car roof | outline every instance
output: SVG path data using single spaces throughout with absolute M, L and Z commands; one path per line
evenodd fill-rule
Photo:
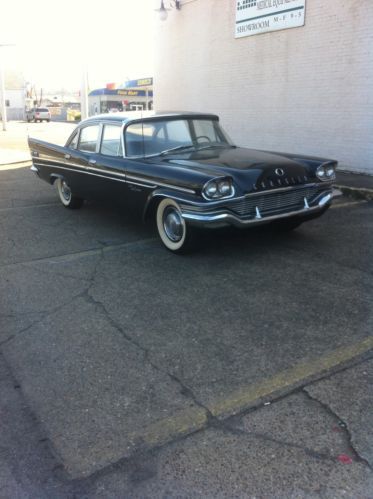
M 219 119 L 217 115 L 209 113 L 174 111 L 142 111 L 144 112 L 136 111 L 126 112 L 108 113 L 92 116 L 82 121 L 81 124 L 98 121 L 128 123 L 132 121 L 152 121 L 155 119 L 167 118 L 174 119 L 178 118 L 183 119 L 190 119 L 194 118 L 203 119 L 210 119 L 217 120 Z

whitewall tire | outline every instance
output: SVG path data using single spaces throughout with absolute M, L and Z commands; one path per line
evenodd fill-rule
M 191 245 L 193 238 L 192 230 L 186 223 L 182 216 L 180 208 L 176 201 L 168 198 L 161 201 L 158 205 L 156 213 L 156 223 L 159 236 L 162 242 L 167 249 L 175 253 L 183 253 L 191 249 Z
M 83 203 L 83 199 L 74 196 L 72 192 L 70 187 L 65 179 L 59 178 L 56 181 L 57 190 L 60 200 L 64 207 L 72 209 L 76 209 L 81 207 Z

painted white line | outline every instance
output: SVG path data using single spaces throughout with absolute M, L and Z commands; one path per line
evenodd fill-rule
M 331 206 L 332 209 L 339 208 L 340 208 L 357 205 L 369 202 L 366 200 L 361 200 L 359 201 L 348 202 L 342 203 L 336 203 Z

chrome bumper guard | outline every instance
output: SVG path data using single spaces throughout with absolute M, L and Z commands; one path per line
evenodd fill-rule
M 322 210 L 330 203 L 333 197 L 333 192 L 328 192 L 319 199 L 317 205 L 313 206 L 309 206 L 306 198 L 304 198 L 304 204 L 303 208 L 299 210 L 266 216 L 261 214 L 257 206 L 256 209 L 256 214 L 254 218 L 247 219 L 241 218 L 227 211 L 215 213 L 214 212 L 204 213 L 188 212 L 187 207 L 181 208 L 183 217 L 185 221 L 194 226 L 207 227 L 215 228 L 228 226 L 243 227 L 254 225 L 258 225 L 294 216 L 312 214 Z
M 34 165 L 33 164 L 30 168 L 30 170 L 36 174 L 37 176 L 39 175 L 39 171 L 37 167 Z

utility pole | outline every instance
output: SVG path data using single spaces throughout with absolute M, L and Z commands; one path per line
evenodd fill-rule
M 5 93 L 4 76 L 4 72 L 1 66 L 0 69 L 0 110 L 2 121 L 2 125 L 3 131 L 7 130 L 6 122 L 7 123 L 6 107 L 5 102 Z
M 81 118 L 82 120 L 88 118 L 88 80 L 87 69 L 84 67 L 83 69 L 81 87 L 80 97 L 81 99 Z
M 7 131 L 7 115 L 6 111 L 5 94 L 4 73 L 4 69 L 2 65 L 1 64 L 1 56 L 0 58 L 0 109 L 2 121 L 2 125 L 3 131 Z M 0 49 L 3 47 L 10 46 L 14 46 L 14 44 L 0 44 Z

